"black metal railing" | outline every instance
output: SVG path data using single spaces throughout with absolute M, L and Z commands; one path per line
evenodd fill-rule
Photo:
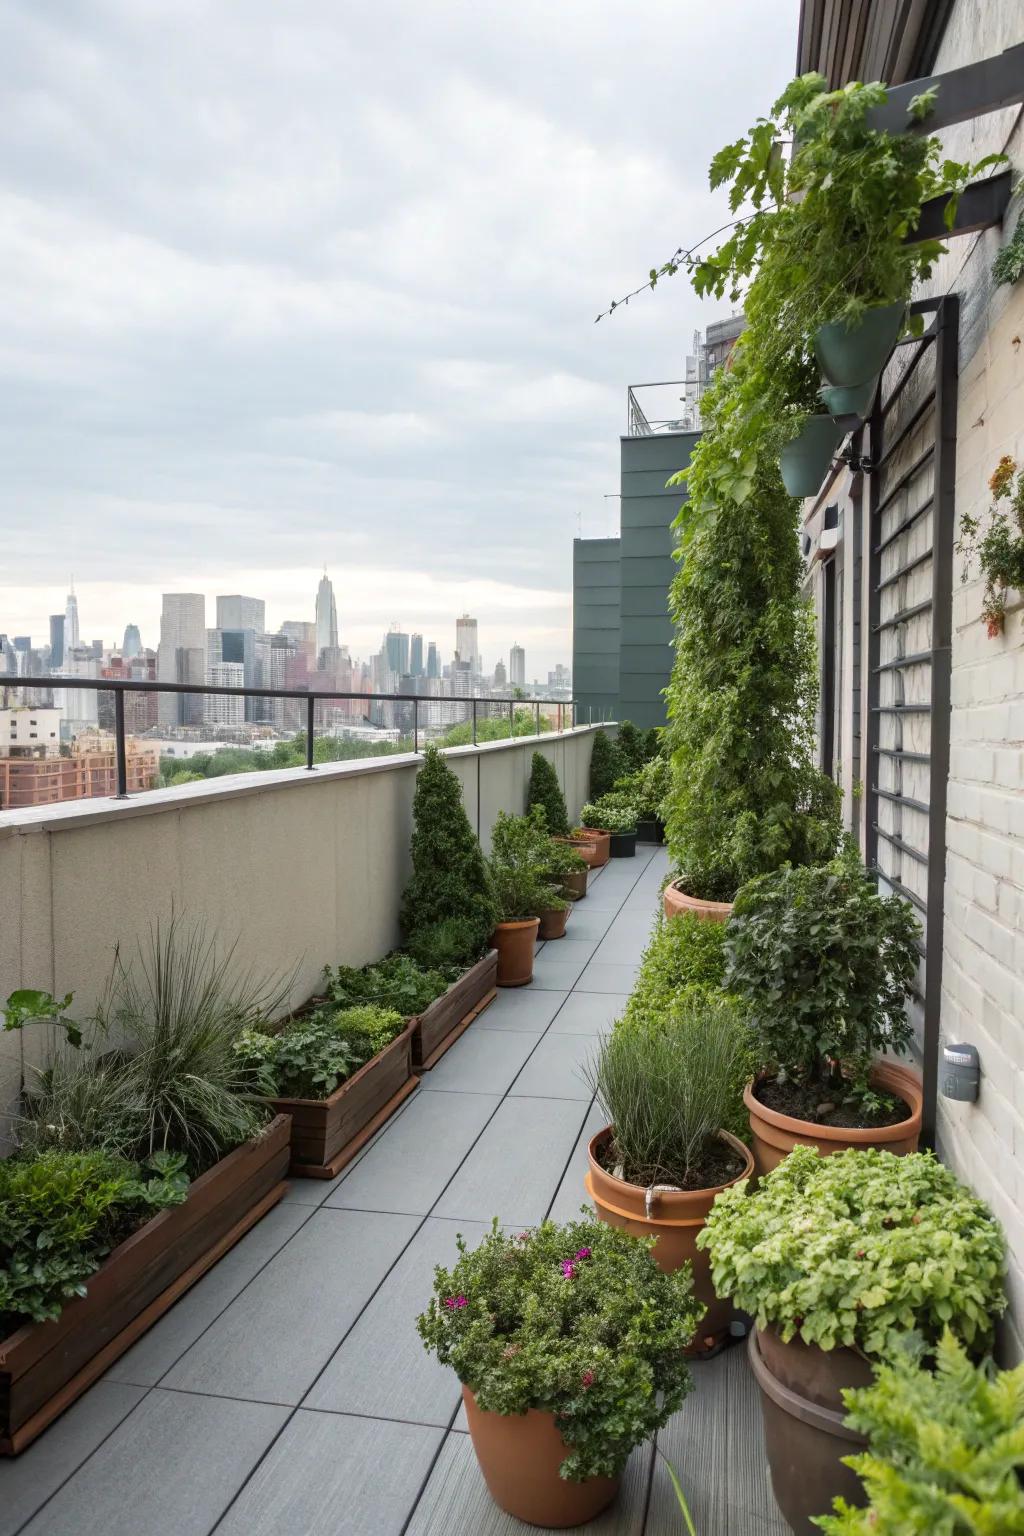
M 128 692 L 161 693 L 195 696 L 220 696 L 286 699 L 306 702 L 305 745 L 307 771 L 314 771 L 315 712 L 317 702 L 357 702 L 369 706 L 378 703 L 412 705 L 413 751 L 418 753 L 420 733 L 419 708 L 421 704 L 471 705 L 472 744 L 476 745 L 480 705 L 489 707 L 485 718 L 492 718 L 489 706 L 508 707 L 510 737 L 514 739 L 516 709 L 534 709 L 536 735 L 541 735 L 541 706 L 557 707 L 555 731 L 561 733 L 582 723 L 595 724 L 593 709 L 587 707 L 587 721 L 578 721 L 576 699 L 405 694 L 381 694 L 327 690 L 283 689 L 189 683 L 167 683 L 148 679 L 92 678 L 63 676 L 31 677 L 0 673 L 0 693 L 5 689 L 82 690 L 113 693 L 117 799 L 128 798 L 124 695 Z

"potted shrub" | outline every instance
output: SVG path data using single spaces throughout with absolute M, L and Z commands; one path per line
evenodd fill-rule
M 609 837 L 609 857 L 635 857 L 637 836 L 637 817 L 635 803 L 630 793 L 613 790 L 598 800 L 585 804 L 581 812 L 581 820 L 585 831 L 605 832 Z
M 527 811 L 538 805 L 543 811 L 548 832 L 553 836 L 568 837 L 570 828 L 565 800 L 554 765 L 538 751 L 534 751 L 532 758 L 531 772 L 527 792 Z
M 417 778 L 413 803 L 412 874 L 403 894 L 400 919 L 404 943 L 410 952 L 428 966 L 444 963 L 471 965 L 486 951 L 488 938 L 494 926 L 494 913 L 482 851 L 465 814 L 459 781 L 435 746 L 427 746 Z
M 638 839 L 645 842 L 664 843 L 665 823 L 663 817 L 663 805 L 670 791 L 671 775 L 669 760 L 663 755 L 659 754 L 647 761 L 637 774 L 633 791 L 637 814 L 637 831 Z
M 798 1147 L 750 1194 L 742 1184 L 723 1191 L 712 1208 L 697 1244 L 709 1254 L 716 1291 L 756 1317 L 749 1355 L 760 1389 L 775 1499 L 795 1532 L 814 1536 L 812 1517 L 828 1508 L 834 1495 L 857 1496 L 856 1481 L 840 1459 L 857 1446 L 858 1436 L 843 1424 L 842 1389 L 869 1384 L 874 1366 L 893 1358 L 910 1332 L 933 1344 L 947 1325 L 968 1345 L 980 1352 L 991 1342 L 994 1320 L 1004 1309 L 1005 1242 L 1000 1227 L 983 1204 L 929 1153 L 900 1156 L 874 1148 L 847 1150 L 823 1159 L 810 1147 Z
M 461 1382 L 474 1449 L 493 1500 L 510 1515 L 536 1525 L 559 1528 L 584 1524 L 612 1502 L 629 1452 L 667 1422 L 692 1387 L 684 1355 L 699 1315 L 686 1269 L 665 1275 L 650 1259 L 649 1247 L 602 1223 L 578 1221 L 561 1226 L 546 1222 L 532 1232 L 503 1234 L 496 1220 L 492 1231 L 473 1251 L 459 1238 L 460 1257 L 452 1269 L 437 1268 L 433 1298 L 417 1324 L 426 1347 L 455 1372 Z
M 633 722 L 626 720 L 619 724 L 615 745 L 619 756 L 620 775 L 632 775 L 639 771 L 646 760 L 646 735 L 637 728 Z
M 567 924 L 571 911 L 572 903 L 554 886 L 549 886 L 542 907 L 538 914 L 539 920 L 538 938 L 547 941 L 565 938 Z
M 604 1040 L 585 1074 L 609 1123 L 589 1141 L 586 1186 L 599 1218 L 632 1234 L 656 1239 L 651 1255 L 666 1273 L 688 1263 L 693 1270 L 695 1295 L 705 1312 L 698 1331 L 703 1349 L 713 1348 L 728 1327 L 732 1307 L 715 1297 L 707 1257 L 697 1249 L 695 1239 L 718 1192 L 753 1173 L 753 1159 L 744 1144 L 724 1128 L 738 1107 L 748 1051 L 746 1023 L 736 1005 L 720 994 L 697 989 L 677 994 L 667 1006 L 619 1023 Z
M 580 826 L 574 828 L 568 840 L 569 845 L 586 863 L 590 869 L 602 868 L 608 861 L 610 854 L 610 833 L 602 829 Z
M 606 731 L 600 729 L 594 734 L 589 773 L 589 793 L 592 800 L 598 798 L 612 789 L 616 780 L 623 773 L 624 767 L 622 757 L 616 744 Z
M 545 882 L 543 872 L 546 860 L 546 835 L 542 814 L 535 811 L 529 817 L 516 817 L 499 811 L 492 833 L 492 853 L 488 863 L 492 894 L 497 920 L 490 944 L 498 951 L 497 982 L 498 987 L 527 985 L 532 979 L 535 947 L 542 911 L 550 910 L 553 902 L 560 899 L 555 888 Z
M 550 838 L 546 849 L 543 875 L 547 882 L 558 887 L 563 895 L 574 901 L 583 899 L 587 896 L 588 864 L 569 839 Z M 595 853 L 597 845 L 591 845 Z
M 974 1364 L 951 1332 L 946 1332 L 935 1348 L 933 1368 L 924 1368 L 908 1357 L 880 1367 L 872 1386 L 843 1392 L 847 1425 L 868 1441 L 868 1451 L 845 1459 L 862 1481 L 868 1504 L 862 1509 L 837 1498 L 834 1513 L 814 1522 L 828 1536 L 870 1536 L 898 1530 L 906 1536 L 933 1536 L 937 1533 L 1021 1532 L 1024 1528 L 1024 1365 L 999 1373 L 989 1364 Z
M 923 1099 L 919 1077 L 908 1068 L 879 1058 L 881 1052 L 906 1053 L 912 1032 L 903 1004 L 917 969 L 919 927 L 907 903 L 895 896 L 881 897 L 857 857 L 847 855 L 824 866 L 782 870 L 750 882 L 739 894 L 727 932 L 726 986 L 748 1003 L 762 1068 L 745 1091 L 758 1170 L 769 1171 L 795 1144 L 814 1145 L 825 1154 L 850 1146 L 885 1145 L 895 1152 L 911 1152 L 918 1144 Z

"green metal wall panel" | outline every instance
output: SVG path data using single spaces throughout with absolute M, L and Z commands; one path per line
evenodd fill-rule
M 584 722 L 590 718 L 615 718 L 618 714 L 620 630 L 619 607 L 620 583 L 620 539 L 576 540 L 573 549 L 573 690 Z

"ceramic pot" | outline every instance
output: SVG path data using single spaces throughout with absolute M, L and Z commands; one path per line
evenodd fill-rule
M 580 900 L 586 898 L 587 892 L 588 870 L 581 870 L 568 873 L 561 876 L 562 893 L 573 900 Z
M 920 1137 L 923 1105 L 923 1089 L 920 1077 L 909 1068 L 892 1062 L 880 1061 L 872 1069 L 870 1079 L 872 1086 L 903 1099 L 908 1107 L 908 1118 L 893 1125 L 873 1128 L 830 1127 L 783 1114 L 761 1103 L 753 1093 L 753 1081 L 744 1089 L 744 1101 L 749 1113 L 755 1162 L 759 1176 L 771 1172 L 796 1145 L 814 1146 L 823 1156 L 853 1148 L 877 1147 L 902 1156 L 915 1151 Z
M 539 914 L 539 938 L 545 940 L 556 940 L 565 937 L 566 926 L 571 910 L 567 907 L 562 909 L 549 909 Z
M 817 332 L 814 339 L 814 349 L 817 362 L 828 384 L 845 387 L 862 384 L 880 373 L 902 332 L 906 316 L 906 304 L 900 303 L 866 309 L 859 321 L 849 328 L 840 321 L 824 325 Z
M 462 1386 L 471 1440 L 484 1478 L 493 1501 L 508 1514 L 530 1524 L 559 1529 L 586 1524 L 609 1506 L 618 1493 L 619 1479 L 597 1477 L 576 1483 L 562 1478 L 558 1471 L 568 1452 L 551 1412 L 532 1409 L 523 1414 L 503 1415 L 480 1409 L 470 1389 Z
M 723 1189 L 754 1174 L 754 1160 L 749 1150 L 733 1135 L 722 1130 L 717 1135 L 744 1161 L 741 1171 L 725 1184 L 696 1191 L 664 1191 L 650 1196 L 645 1188 L 614 1177 L 602 1166 L 599 1155 L 612 1136 L 612 1127 L 606 1127 L 593 1138 L 588 1147 L 589 1171 L 585 1177 L 585 1188 L 594 1202 L 598 1218 L 633 1235 L 658 1238 L 652 1253 L 655 1261 L 664 1272 L 672 1272 L 688 1261 L 692 1266 L 694 1295 L 707 1309 L 697 1330 L 697 1348 L 709 1348 L 727 1331 L 734 1309 L 729 1301 L 717 1298 L 711 1279 L 709 1255 L 695 1245 L 716 1196 Z
M 635 857 L 638 832 L 632 829 L 632 831 L 614 832 L 610 834 L 610 844 L 609 851 L 612 858 Z
M 499 923 L 491 936 L 490 946 L 498 951 L 496 986 L 521 986 L 532 982 L 535 948 L 539 925 L 539 919 L 535 917 L 530 919 Z
M 849 387 L 827 386 L 820 388 L 819 394 L 829 415 L 834 417 L 853 416 L 864 418 L 868 413 L 872 404 L 878 381 L 877 376 L 873 376 L 865 383 Z
M 727 922 L 732 912 L 733 906 L 731 902 L 706 901 L 689 895 L 680 888 L 680 883 L 676 880 L 665 887 L 663 893 L 663 910 L 667 917 L 689 914 L 708 921 Z
M 845 433 L 828 414 L 812 415 L 807 419 L 796 438 L 786 443 L 781 450 L 780 469 L 785 488 L 789 495 L 801 498 L 816 495 L 823 481 L 837 449 Z

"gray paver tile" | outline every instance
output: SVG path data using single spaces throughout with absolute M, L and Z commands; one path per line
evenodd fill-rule
M 503 1102 L 467 1160 L 433 1211 L 433 1215 L 488 1222 L 496 1215 L 504 1225 L 525 1226 L 539 1222 L 547 1209 L 577 1137 L 583 1117 L 583 1104 L 569 1100 L 536 1098 L 509 1098 Z
M 449 1050 L 440 1062 L 421 1081 L 420 1092 L 461 1092 L 501 1094 L 506 1091 L 537 1042 L 538 1035 L 519 1031 L 492 1030 L 477 1033 L 471 1027 Z
M 577 991 L 569 995 L 550 1027 L 550 1034 L 575 1033 L 600 1035 L 607 1032 L 624 1011 L 628 998 L 627 993 L 585 993 Z
M 574 1033 L 553 1034 L 549 1032 L 540 1041 L 509 1090 L 510 1096 L 524 1096 L 575 1099 L 589 1102 L 593 1093 L 581 1074 L 581 1067 L 594 1052 L 597 1042 L 597 1037 Z
M 628 993 L 633 989 L 640 964 L 612 963 L 599 962 L 595 959 L 590 962 L 580 977 L 576 985 L 579 992 L 613 993 Z
M 569 992 L 544 991 L 528 986 L 521 988 L 501 988 L 496 998 L 471 1026 L 471 1032 L 483 1030 L 508 1030 L 539 1034 L 546 1030 Z
M 549 1213 L 551 1219 L 559 1223 L 581 1218 L 581 1206 L 591 1204 L 583 1181 L 589 1166 L 587 1151 L 590 1139 L 607 1124 L 606 1116 L 596 1102 L 590 1110 Z
M 338 1183 L 325 1205 L 329 1207 L 427 1214 L 500 1102 L 500 1096 L 470 1093 L 416 1094 L 410 1106 L 413 1112 L 398 1119 L 369 1155 Z

